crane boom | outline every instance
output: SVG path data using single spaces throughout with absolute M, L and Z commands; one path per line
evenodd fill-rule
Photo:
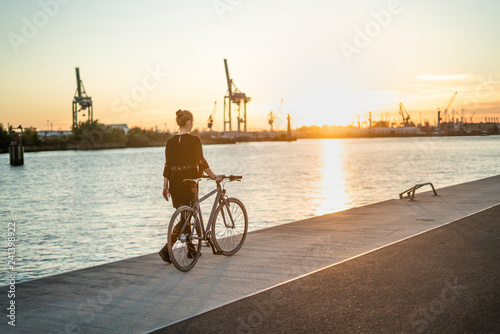
M 278 107 L 277 112 L 278 113 L 280 109 L 283 102 L 284 98 L 282 98 Z
M 225 70 L 226 74 L 226 78 L 228 87 L 229 95 L 230 99 L 232 96 L 232 79 L 231 81 L 229 72 L 228 68 L 227 59 L 224 59 Z
M 447 112 L 447 111 L 453 102 L 458 92 L 455 92 L 452 98 L 447 106 L 444 111 L 445 115 Z
M 76 77 L 77 85 L 78 97 L 81 97 L 81 82 L 80 78 L 79 67 L 77 67 L 75 68 L 76 72 Z

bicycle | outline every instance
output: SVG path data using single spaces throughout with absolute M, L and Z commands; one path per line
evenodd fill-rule
M 190 206 L 184 205 L 179 207 L 173 214 L 169 224 L 167 248 L 171 261 L 178 270 L 186 272 L 192 269 L 200 256 L 202 242 L 205 241 L 207 245 L 211 247 L 214 255 L 221 255 L 230 256 L 235 254 L 241 249 L 246 237 L 248 226 L 248 215 L 242 202 L 236 198 L 229 198 L 226 193 L 224 180 L 235 181 L 241 181 L 242 176 L 222 176 L 221 181 L 216 181 L 217 187 L 198 200 L 198 185 L 202 178 L 209 178 L 205 176 L 195 179 L 184 179 L 184 183 L 191 185 L 195 188 L 195 198 Z M 216 195 L 209 219 L 205 228 L 201 211 L 200 203 L 215 194 Z

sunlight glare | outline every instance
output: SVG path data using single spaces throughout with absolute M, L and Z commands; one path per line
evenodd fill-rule
M 324 140 L 322 149 L 323 153 L 322 179 L 319 200 L 320 205 L 316 211 L 317 216 L 347 209 L 348 198 L 345 188 L 345 183 L 343 165 L 342 161 L 344 153 L 344 142 L 341 140 Z

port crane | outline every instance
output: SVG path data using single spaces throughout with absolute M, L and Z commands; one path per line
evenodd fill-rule
M 208 129 L 209 127 L 210 132 L 212 132 L 212 128 L 213 126 L 214 120 L 216 109 L 216 107 L 217 101 L 214 101 L 214 108 L 213 112 L 209 117 L 207 125 Z
M 272 109 L 268 116 L 268 124 L 269 124 L 271 128 L 271 132 L 273 132 L 273 125 L 276 119 L 284 99 L 282 98 L 275 114 L 274 114 Z
M 247 125 L 246 104 L 251 101 L 251 98 L 247 96 L 239 90 L 233 82 L 233 78 L 231 80 L 228 68 L 227 59 L 224 59 L 224 63 L 227 83 L 228 89 L 224 98 L 224 132 L 226 132 L 226 124 L 228 124 L 229 132 L 233 131 L 232 130 L 232 118 L 231 114 L 232 110 L 232 104 L 237 105 L 237 109 L 238 115 L 237 119 L 238 121 L 238 132 L 241 131 L 240 127 L 241 123 L 244 123 L 244 132 L 248 131 L 247 130 Z M 241 117 L 241 104 L 243 104 L 243 117 Z M 227 120 L 225 119 L 227 114 Z
M 451 106 L 455 98 L 458 93 L 459 92 L 455 92 L 453 96 L 442 114 L 447 115 L 449 107 Z M 441 116 L 441 112 L 438 107 L 438 122 L 437 126 L 439 129 L 440 125 L 442 119 Z
M 463 123 L 467 123 L 466 117 L 465 116 L 466 112 L 462 104 L 461 113 L 460 122 Z
M 75 67 L 76 73 L 77 89 L 76 89 L 73 101 L 73 129 L 76 129 L 78 126 L 78 112 L 88 109 L 87 113 L 89 121 L 93 122 L 93 107 L 92 98 L 88 96 L 86 92 L 84 87 L 83 82 L 80 77 L 79 67 Z M 82 116 L 86 116 L 83 113 Z
M 415 126 L 414 122 L 409 119 L 411 118 L 410 115 L 401 101 L 400 103 L 399 114 L 402 118 L 403 122 L 402 123 L 404 127 L 413 126 Z
M 475 109 L 471 117 L 470 118 L 470 122 L 472 125 L 473 122 L 473 118 L 476 112 L 476 111 Z
M 276 121 L 276 116 L 277 115 L 273 114 L 273 110 L 271 110 L 271 111 L 268 115 L 269 119 L 268 117 L 268 123 L 270 126 L 270 131 L 273 132 L 273 126 L 275 119 Z

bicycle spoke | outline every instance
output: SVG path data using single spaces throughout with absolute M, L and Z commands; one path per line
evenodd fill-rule
M 199 255 L 199 251 L 201 244 L 201 237 L 197 231 L 196 225 L 199 223 L 193 213 L 193 211 L 190 207 L 184 206 L 177 209 L 170 222 L 168 236 L 168 248 L 171 259 L 176 268 L 182 271 L 189 271 L 195 264 Z
M 218 209 L 216 217 L 213 223 L 213 234 L 216 247 L 223 252 L 224 255 L 233 255 L 240 249 L 246 236 L 248 225 L 248 220 L 245 209 L 242 203 L 235 199 L 228 199 L 227 205 L 222 203 Z
M 234 213 L 232 213 L 233 218 L 233 222 L 236 221 L 238 221 L 243 214 L 243 212 L 242 211 L 238 211 L 236 217 Z M 234 222 L 233 225 L 234 227 Z

